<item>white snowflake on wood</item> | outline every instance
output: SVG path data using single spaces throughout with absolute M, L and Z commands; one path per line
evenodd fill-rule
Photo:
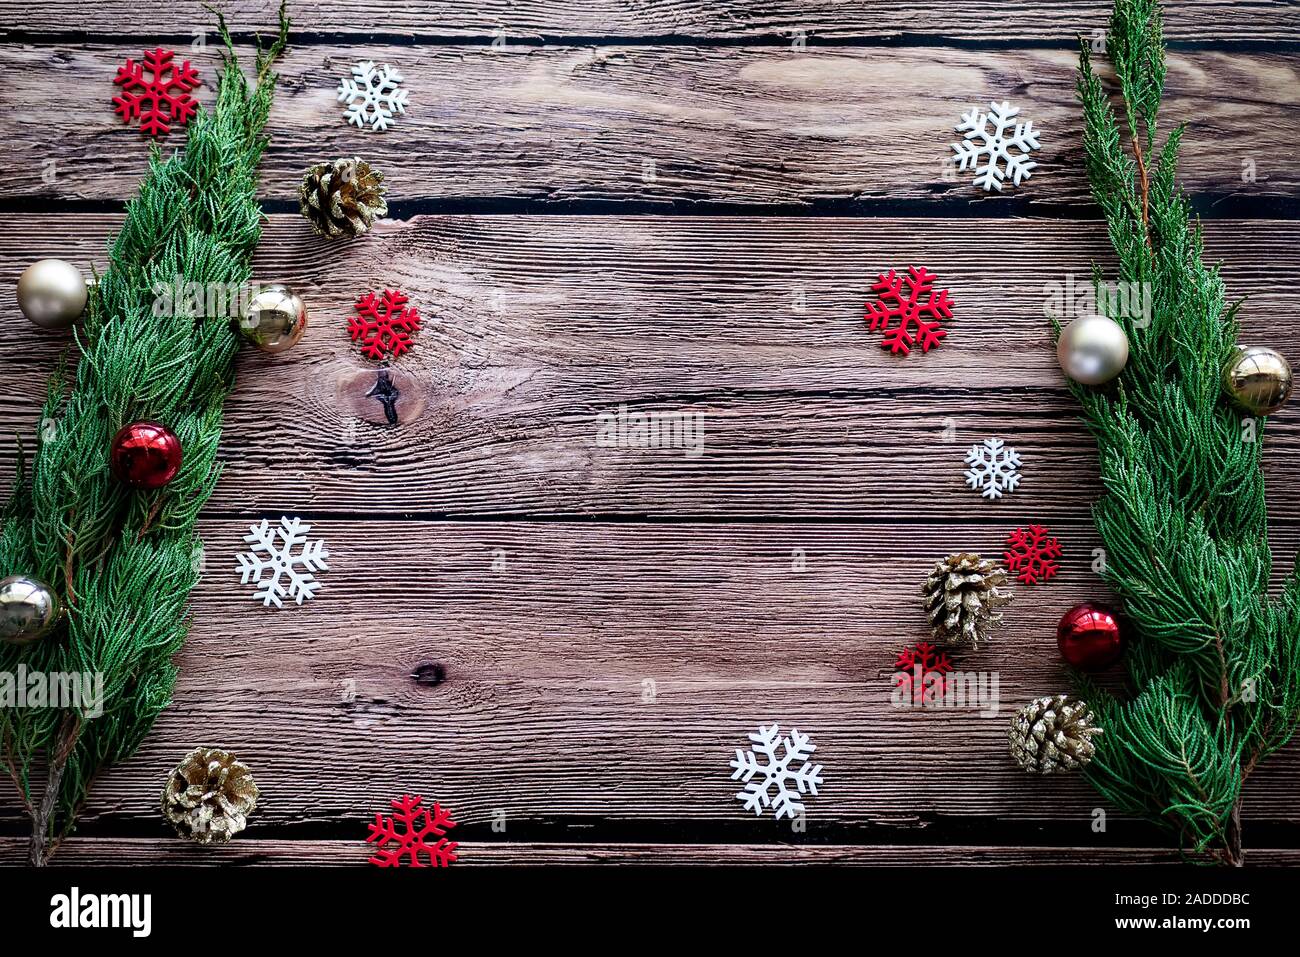
M 973 169 L 976 173 L 974 185 L 987 191 L 1001 191 L 1008 176 L 1016 187 L 1031 176 L 1031 171 L 1038 165 L 1028 157 L 1032 151 L 1041 147 L 1032 121 L 1014 122 L 1020 110 L 1005 102 L 991 103 L 988 113 L 973 107 L 954 129 L 965 136 L 962 142 L 951 144 L 962 171 Z M 980 166 L 980 159 L 985 156 L 988 160 Z
M 1020 480 L 1019 467 L 1022 461 L 1015 448 L 1005 447 L 1002 439 L 989 437 L 982 443 L 971 446 L 965 458 L 966 463 L 971 466 L 965 473 L 967 485 L 974 490 L 979 490 L 984 498 L 999 499 L 1006 492 L 1014 491 Z
M 403 78 L 397 70 L 386 63 L 377 68 L 373 61 L 363 61 L 351 68 L 352 76 L 341 79 L 338 90 L 338 101 L 348 104 L 344 114 L 348 122 L 361 128 L 369 125 L 374 131 L 385 131 L 392 124 L 394 114 L 405 114 L 408 92 L 399 86 Z
M 265 518 L 259 525 L 253 525 L 243 540 L 251 546 L 250 551 L 237 554 L 241 575 L 241 584 L 253 583 L 258 586 L 253 599 L 262 599 L 264 606 L 283 607 L 283 599 L 288 597 L 300 605 L 306 600 L 311 599 L 323 584 L 315 578 L 314 572 L 328 569 L 328 552 L 322 540 L 308 541 L 311 526 L 297 518 L 282 517 L 278 526 L 273 528 Z M 301 545 L 301 550 L 295 555 L 294 548 Z
M 761 817 L 763 808 L 772 807 L 776 819 L 783 817 L 793 818 L 805 810 L 800 796 L 806 793 L 817 796 L 817 785 L 822 783 L 822 766 L 810 764 L 807 759 L 815 749 L 808 736 L 792 728 L 789 737 L 781 739 L 778 723 L 768 727 L 760 726 L 759 731 L 748 735 L 754 747 L 747 751 L 738 748 L 730 766 L 735 769 L 731 780 L 744 780 L 745 786 L 734 796 Z M 759 754 L 766 760 L 759 764 Z M 775 784 L 775 794 L 769 793 Z M 778 757 L 778 748 L 784 753 Z M 787 787 L 792 782 L 794 790 Z

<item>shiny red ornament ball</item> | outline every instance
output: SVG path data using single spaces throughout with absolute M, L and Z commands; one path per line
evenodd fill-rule
M 169 483 L 179 471 L 182 461 L 182 449 L 178 437 L 163 425 L 151 422 L 136 422 L 124 426 L 113 438 L 110 453 L 110 466 L 114 475 L 125 484 L 142 489 L 157 489 Z
M 1127 642 L 1127 637 L 1117 612 L 1107 605 L 1096 602 L 1086 602 L 1069 609 L 1061 619 L 1057 631 L 1058 646 L 1065 661 L 1079 670 L 1090 672 L 1100 671 L 1112 665 L 1123 655 Z

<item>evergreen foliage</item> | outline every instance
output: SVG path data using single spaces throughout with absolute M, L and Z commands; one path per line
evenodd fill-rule
M 105 698 L 98 718 L 83 709 L 0 709 L 0 740 L 4 761 L 33 820 L 31 863 L 42 864 L 70 828 L 98 770 L 131 754 L 171 699 L 177 672 L 172 660 L 188 631 L 188 599 L 202 560 L 194 524 L 220 473 L 217 450 L 238 341 L 228 317 L 207 315 L 187 297 L 185 286 L 241 288 L 251 280 L 251 258 L 263 224 L 255 190 L 275 81 L 272 64 L 286 46 L 289 22 L 282 5 L 279 36 L 256 56 L 256 85 L 250 87 L 237 62 L 225 20 L 217 14 L 226 52 L 213 111 L 200 110 L 189 125 L 185 151 L 165 158 L 155 146 L 138 196 L 127 204 L 125 222 L 108 249 L 109 265 L 93 290 L 75 344 L 75 371 L 59 370 L 51 381 L 29 470 L 23 462 L 0 530 L 0 575 L 32 574 L 56 589 L 67 608 L 66 626 L 31 647 L 0 646 L 0 671 L 102 673 Z M 136 492 L 120 484 L 108 470 L 109 442 L 120 427 L 138 419 L 162 422 L 180 437 L 185 457 L 177 479 L 160 491 Z M 157 316 L 154 306 L 162 289 L 170 287 L 171 314 Z
M 1204 265 L 1201 229 L 1174 178 L 1184 126 L 1176 127 L 1157 150 L 1157 119 L 1165 77 L 1161 14 L 1157 0 L 1116 0 L 1107 43 L 1124 105 L 1119 117 L 1083 43 L 1078 91 L 1084 109 L 1086 166 L 1095 199 L 1104 210 L 1122 282 L 1151 290 L 1150 317 L 1120 315 L 1097 270 L 1098 300 L 1130 336 L 1130 361 L 1118 381 L 1100 389 L 1073 386 L 1099 447 L 1103 494 L 1093 512 L 1105 549 L 1105 577 L 1123 601 L 1134 631 L 1127 658 L 1132 695 L 1120 699 L 1082 682 L 1105 730 L 1087 776 L 1105 798 L 1123 811 L 1155 820 L 1176 833 L 1185 852 L 1237 865 L 1243 860 L 1240 814 L 1243 784 L 1260 760 L 1287 743 L 1300 719 L 1300 562 L 1278 593 L 1268 593 L 1272 569 L 1261 458 L 1265 422 L 1251 420 L 1222 393 L 1222 371 L 1236 349 L 1238 304 L 1228 308 L 1218 268 Z

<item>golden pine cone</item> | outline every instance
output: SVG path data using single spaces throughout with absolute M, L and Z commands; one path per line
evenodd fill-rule
M 356 158 L 343 158 L 313 165 L 305 174 L 300 187 L 300 208 L 302 214 L 319 234 L 332 238 L 359 236 L 368 231 L 376 219 L 386 216 L 388 211 L 382 173 L 371 168 L 366 161 Z
M 1014 595 L 1006 589 L 1007 572 L 993 560 L 987 560 L 976 554 L 958 552 L 937 563 L 922 588 L 925 608 L 936 642 L 977 647 L 980 641 L 987 639 L 995 627 L 1001 623 L 1002 615 L 998 608 L 1009 603 Z
M 1014 759 L 1025 771 L 1046 774 L 1079 769 L 1093 759 L 1096 748 L 1091 738 L 1104 732 L 1096 723 L 1095 715 L 1085 701 L 1068 694 L 1037 698 L 1014 714 L 1009 732 L 1010 750 Z
M 191 752 L 170 775 L 162 796 L 162 811 L 181 836 L 202 844 L 225 843 L 246 827 L 248 816 L 256 806 L 259 793 L 247 766 L 237 760 L 233 754 L 217 748 L 198 748 Z

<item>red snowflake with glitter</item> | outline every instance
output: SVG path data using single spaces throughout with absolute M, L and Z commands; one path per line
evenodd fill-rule
M 122 87 L 122 92 L 113 99 L 116 111 L 126 123 L 141 117 L 140 131 L 146 135 L 155 136 L 168 134 L 173 123 L 183 126 L 196 114 L 197 102 L 188 94 L 200 84 L 199 75 L 187 60 L 178 67 L 173 63 L 174 51 L 159 49 L 142 53 L 142 63 L 129 58 L 124 66 L 119 67 L 114 83 Z M 152 76 L 148 80 L 145 76 L 146 71 Z
M 421 328 L 417 309 L 405 307 L 409 299 L 399 291 L 385 289 L 381 297 L 369 292 L 355 304 L 356 315 L 349 319 L 349 330 L 352 340 L 361 342 L 363 354 L 374 359 L 382 359 L 388 352 L 394 357 L 400 356 L 411 348 L 412 342 L 410 336 Z
M 940 327 L 942 321 L 952 317 L 952 302 L 946 289 L 937 293 L 933 290 L 934 276 L 924 268 L 909 267 L 907 277 L 901 277 L 893 270 L 881 275 L 871 289 L 879 301 L 867 305 L 866 315 L 872 331 L 884 329 L 882 347 L 896 354 L 908 355 L 915 344 L 919 345 L 923 353 L 938 345 L 947 332 Z
M 1061 556 L 1061 549 L 1058 539 L 1051 537 L 1047 528 L 1039 525 L 1032 525 L 1025 529 L 1017 529 L 1008 537 L 1004 558 L 1011 572 L 1018 572 L 1018 580 L 1025 584 L 1033 584 L 1053 578 L 1060 569 L 1057 561 Z
M 365 841 L 376 844 L 371 863 L 381 867 L 401 867 L 403 856 L 409 857 L 409 867 L 447 867 L 456 860 L 457 843 L 448 841 L 445 837 L 447 830 L 456 826 L 449 811 L 443 809 L 436 801 L 431 811 L 421 806 L 423 797 L 404 795 L 401 799 L 390 802 L 395 813 L 391 818 L 377 812 L 374 823 L 369 825 L 370 835 Z M 420 853 L 428 855 L 429 863 L 422 863 Z M 430 838 L 436 838 L 436 843 L 429 843 Z
M 907 649 L 899 654 L 896 662 L 895 688 L 907 686 L 909 695 L 915 698 L 918 694 L 917 679 L 921 682 L 920 693 L 924 695 L 942 696 L 946 682 L 943 676 L 953 672 L 954 668 L 947 653 L 939 651 L 935 646 L 927 642 L 921 642 L 913 648 Z M 927 682 L 926 677 L 932 674 L 937 676 L 934 680 Z

